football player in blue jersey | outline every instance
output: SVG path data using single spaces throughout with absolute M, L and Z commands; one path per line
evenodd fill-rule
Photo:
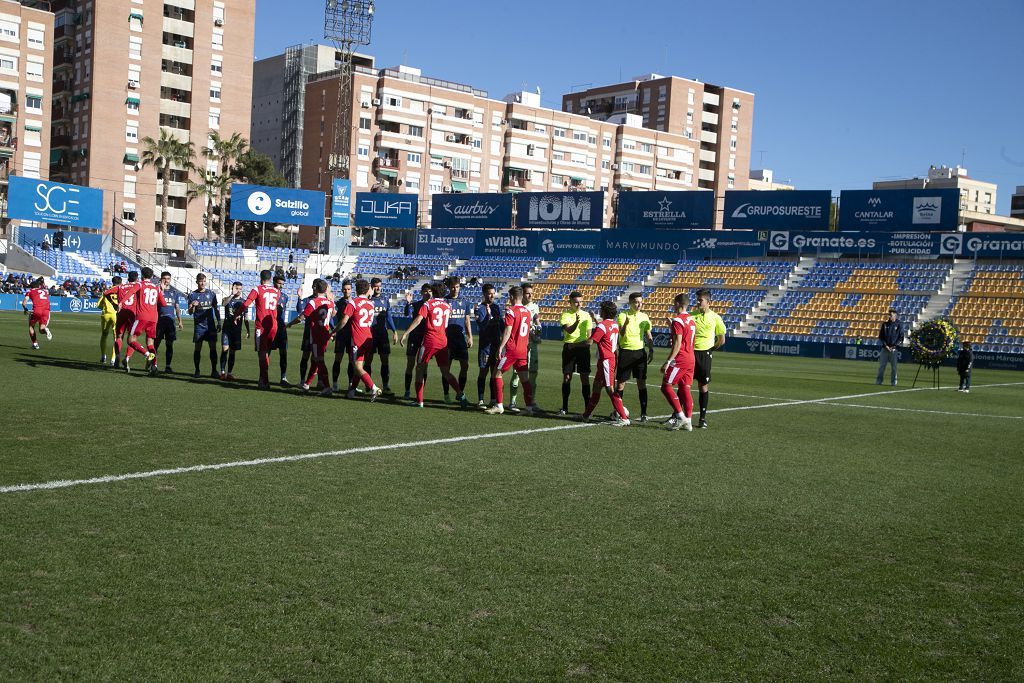
M 486 385 L 491 384 L 491 404 L 495 403 L 493 384 L 488 382 L 491 367 L 496 359 L 497 350 L 504 330 L 504 321 L 501 307 L 495 301 L 495 287 L 491 284 L 484 284 L 482 290 L 482 300 L 475 308 L 475 317 L 477 324 L 479 338 L 478 353 L 478 362 L 479 372 L 477 380 L 479 407 L 486 407 L 484 400 L 484 390 Z
M 348 354 L 347 373 L 349 381 L 348 387 L 352 384 L 353 371 L 351 347 L 351 320 L 349 320 L 343 328 L 335 330 L 336 345 L 332 372 L 333 392 L 339 392 L 338 379 L 340 375 L 342 361 Z M 352 298 L 353 283 L 347 279 L 342 282 L 342 294 L 335 302 L 336 309 L 335 326 L 340 321 L 349 302 Z
M 245 305 L 245 298 L 242 294 L 243 283 L 237 281 L 232 283 L 231 294 L 223 301 L 224 313 L 224 321 L 221 333 L 220 380 L 230 381 L 234 380 L 233 371 L 235 362 L 236 352 L 242 348 L 241 330 L 243 320 L 247 339 L 250 337 L 250 326 Z
M 469 351 L 473 346 L 473 339 L 471 321 L 473 306 L 468 300 L 460 296 L 461 288 L 461 280 L 455 276 L 450 276 L 446 282 L 448 293 L 445 299 L 451 308 L 451 315 L 446 331 L 450 360 L 459 363 L 458 381 L 460 387 L 465 387 L 468 374 Z M 442 375 L 442 384 L 445 403 L 450 403 L 449 388 L 447 380 Z
M 414 370 L 417 364 L 417 358 L 427 325 L 418 325 L 406 341 L 407 364 L 405 372 L 405 392 L 404 399 L 411 400 L 411 390 Z M 404 313 L 410 320 L 415 319 L 422 305 L 429 301 L 432 295 L 431 283 L 424 283 L 421 287 L 421 299 L 413 301 L 411 292 L 406 294 Z
M 287 319 L 287 307 L 290 299 L 284 291 L 285 278 L 279 275 L 274 277 L 273 284 L 280 292 L 277 308 L 277 331 L 271 345 L 271 350 L 277 350 L 279 354 L 279 362 L 281 377 L 280 383 L 282 387 L 290 387 L 291 383 L 287 380 L 288 348 Z
M 206 275 L 201 273 L 196 276 L 197 289 L 190 293 L 187 298 L 188 312 L 193 316 L 194 328 L 193 340 L 194 344 L 194 377 L 200 377 L 200 363 L 203 343 L 209 344 L 209 355 L 211 363 L 211 376 L 215 378 L 219 377 L 217 370 L 217 337 L 220 327 L 220 319 L 216 294 L 206 287 L 207 281 Z
M 154 344 L 154 349 L 158 352 L 162 341 L 166 341 L 165 362 L 164 373 L 173 373 L 172 364 L 176 331 L 183 329 L 177 298 L 177 294 L 171 286 L 171 272 L 163 271 L 160 277 L 160 288 L 167 306 L 158 307 L 157 335 Z
M 310 323 L 309 319 L 304 319 L 303 326 L 303 334 L 300 348 L 301 352 L 300 365 L 300 381 L 304 381 L 308 377 L 307 372 L 312 352 L 312 347 L 310 339 Z M 306 305 L 311 298 L 315 297 L 315 293 L 310 296 L 302 297 L 302 286 L 300 285 L 296 292 L 296 305 L 295 307 L 296 317 L 302 315 Z M 329 296 L 329 288 L 327 292 Z
M 392 344 L 397 345 L 398 341 L 397 331 L 391 311 L 391 306 L 388 297 L 382 295 L 382 279 L 374 277 L 370 280 L 371 292 L 370 300 L 374 307 L 375 312 L 372 327 L 375 355 L 381 359 L 380 375 L 384 395 L 394 394 L 389 386 L 390 376 L 389 358 Z M 372 374 L 372 358 L 366 365 L 366 372 Z

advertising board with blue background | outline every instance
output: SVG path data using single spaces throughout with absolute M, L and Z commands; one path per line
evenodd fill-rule
M 238 220 L 323 227 L 325 212 L 325 195 L 321 192 L 275 187 L 241 184 L 232 184 L 229 218 Z
M 617 219 L 618 229 L 647 228 L 674 229 L 711 229 L 714 224 L 715 200 L 713 191 L 631 192 L 620 192 L 618 196 Z
M 516 226 L 520 228 L 564 229 L 599 229 L 603 226 L 604 192 L 583 192 L 519 193 L 516 197 Z
M 939 189 L 875 190 L 843 190 L 840 194 L 839 230 L 881 230 L 952 231 L 957 229 L 959 204 L 959 190 L 955 188 Z
M 7 214 L 9 218 L 69 226 L 99 229 L 103 227 L 103 190 L 11 175 L 8 179 L 8 207 Z
M 469 228 L 512 228 L 513 195 L 509 193 L 465 193 L 461 194 L 432 194 L 431 226 L 436 229 Z
M 63 236 L 63 244 L 62 251 L 71 252 L 87 251 L 100 252 L 104 250 L 104 236 L 99 233 L 90 233 L 68 230 L 62 230 Z M 45 242 L 53 246 L 53 236 L 58 230 L 54 229 L 34 228 L 21 225 L 18 229 L 18 243 L 25 247 L 38 246 Z
M 332 181 L 331 222 L 333 226 L 346 227 L 350 225 L 351 202 L 351 181 L 347 179 L 337 178 Z
M 355 224 L 362 227 L 397 228 L 415 228 L 417 224 L 418 206 L 418 196 L 414 194 L 360 192 L 356 193 Z
M 729 229 L 774 229 L 827 230 L 829 226 L 831 203 L 831 190 L 765 191 L 749 191 L 729 190 L 725 192 L 723 226 Z

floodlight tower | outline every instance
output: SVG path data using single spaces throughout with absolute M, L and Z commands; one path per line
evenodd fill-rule
M 337 111 L 329 167 L 333 178 L 348 178 L 350 169 L 350 155 L 352 124 L 353 51 L 355 47 L 369 45 L 374 11 L 375 0 L 326 0 L 325 19 L 325 38 L 331 40 L 340 53 Z

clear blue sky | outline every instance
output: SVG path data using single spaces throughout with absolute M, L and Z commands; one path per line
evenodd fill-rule
M 1006 214 L 1013 189 L 1024 182 L 1024 0 L 959 2 L 894 0 L 774 2 L 609 1 L 563 2 L 528 0 L 497 2 L 378 0 L 371 46 L 364 51 L 376 56 L 380 67 L 406 63 L 428 75 L 474 85 L 497 99 L 516 89 L 542 87 L 544 106 L 560 107 L 560 95 L 582 84 L 607 84 L 652 71 L 732 86 L 755 93 L 752 166 L 773 168 L 777 179 L 790 179 L 801 189 L 867 188 L 874 179 L 923 175 L 930 164 L 957 164 L 963 153 L 970 176 L 999 184 L 999 213 Z M 295 43 L 322 42 L 324 0 L 257 0 L 256 57 L 270 56 Z

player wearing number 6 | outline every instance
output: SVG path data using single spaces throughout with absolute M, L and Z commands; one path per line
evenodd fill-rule
M 366 364 L 372 362 L 375 347 L 372 330 L 375 314 L 375 306 L 367 296 L 371 285 L 365 280 L 357 280 L 355 284 L 356 296 L 348 301 L 336 329 L 343 329 L 351 322 L 350 357 L 354 367 L 354 371 L 347 393 L 347 399 L 355 398 L 358 381 L 362 380 L 370 394 L 370 402 L 374 401 L 383 393 L 373 382 L 371 377 L 365 369 Z
M 412 332 L 421 324 L 425 324 L 426 329 L 417 357 L 415 386 L 417 398 L 411 404 L 423 408 L 423 392 L 428 362 L 434 358 L 442 374 L 457 394 L 461 405 L 464 409 L 468 405 L 464 393 L 455 376 L 451 373 L 446 331 L 452 314 L 451 306 L 443 299 L 446 287 L 435 282 L 431 287 L 431 297 L 420 306 L 418 313 L 400 340 L 400 344 L 404 347 Z
M 504 389 L 503 374 L 511 369 L 515 371 L 523 388 L 527 406 L 522 410 L 526 414 L 533 414 L 539 411 L 533 401 L 533 387 L 529 379 L 529 347 L 532 317 L 531 312 L 522 304 L 523 290 L 520 286 L 512 286 L 509 291 L 509 302 L 506 308 L 504 320 L 505 328 L 497 350 L 496 359 L 492 368 L 495 405 L 485 411 L 488 414 L 503 414 L 505 410 L 503 405 Z
M 247 310 L 249 306 L 255 303 L 255 347 L 258 357 L 260 372 L 259 389 L 269 389 L 269 355 L 273 341 L 277 332 L 277 307 L 280 291 L 272 286 L 272 273 L 268 270 L 261 270 L 260 275 L 261 284 L 251 290 L 243 304 L 242 310 Z M 237 315 L 236 322 L 241 318 Z

